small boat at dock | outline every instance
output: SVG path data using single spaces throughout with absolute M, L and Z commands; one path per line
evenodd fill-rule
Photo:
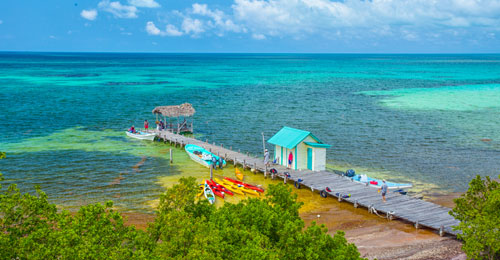
M 132 138 L 143 140 L 147 140 L 152 141 L 155 139 L 156 135 L 157 134 L 152 133 L 148 133 L 140 131 L 138 131 L 135 133 L 131 133 L 130 131 L 126 131 L 127 136 L 128 136 Z
M 215 202 L 215 196 L 212 190 L 207 182 L 205 180 L 204 193 L 205 197 L 206 197 L 210 204 L 214 204 Z
M 214 178 L 217 183 L 221 184 L 227 189 L 233 192 L 234 193 L 242 195 L 245 195 L 245 193 L 235 184 L 231 182 L 227 181 L 223 179 L 222 180 L 215 178 Z
M 263 189 L 253 185 L 236 180 L 232 179 L 228 177 L 224 177 L 224 179 L 233 183 L 237 185 L 240 185 L 248 189 L 250 189 L 259 192 L 264 192 L 264 190 Z
M 383 185 L 383 181 L 379 179 L 371 178 L 365 175 L 359 175 L 357 174 L 352 177 L 351 177 L 354 182 L 362 183 L 372 187 L 379 188 Z M 386 181 L 387 187 L 392 190 L 395 189 L 404 189 L 411 188 L 413 184 L 409 183 L 398 183 Z
M 244 177 L 244 176 L 238 168 L 235 168 L 235 175 L 238 180 L 243 181 Z
M 188 144 L 185 146 L 185 150 L 192 160 L 206 167 L 210 167 L 212 164 L 212 159 L 214 156 L 217 161 L 215 165 L 219 166 L 219 157 L 212 153 L 208 151 L 202 147 L 192 144 Z M 222 160 L 224 166 L 226 165 L 226 161 Z
M 220 191 L 223 195 L 227 194 L 233 196 L 234 194 L 233 192 L 228 189 L 224 186 L 217 182 L 213 180 L 208 180 L 209 184 L 210 184 L 212 189 L 215 190 L 213 189 Z

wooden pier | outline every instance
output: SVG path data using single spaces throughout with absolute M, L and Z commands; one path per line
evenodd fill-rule
M 268 168 L 274 168 L 279 172 L 274 176 L 284 179 L 285 182 L 293 182 L 296 188 L 306 187 L 318 192 L 323 196 L 331 196 L 341 201 L 352 203 L 354 207 L 364 207 L 371 213 L 384 217 L 390 220 L 399 219 L 412 223 L 416 228 L 425 227 L 432 229 L 437 230 L 441 236 L 448 234 L 456 236 L 457 232 L 452 229 L 452 226 L 457 226 L 460 222 L 447 213 L 451 210 L 450 209 L 436 204 L 395 192 L 389 190 L 386 196 L 387 202 L 383 202 L 381 197 L 376 188 L 370 187 L 358 182 L 353 182 L 351 179 L 332 172 L 326 171 L 292 170 L 280 165 L 272 165 Z M 234 165 L 240 165 L 244 168 L 254 169 L 265 174 L 270 174 L 268 169 L 261 158 L 256 158 L 240 152 L 236 152 L 221 145 L 211 144 L 205 141 L 195 139 L 165 131 L 159 131 L 154 131 L 161 140 L 183 147 L 187 144 L 194 144 L 202 147 L 223 158 L 227 161 L 233 162 Z M 289 172 L 289 178 L 283 173 Z

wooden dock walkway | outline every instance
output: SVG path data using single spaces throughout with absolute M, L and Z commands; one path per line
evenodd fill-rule
M 436 204 L 395 192 L 389 190 L 386 196 L 387 202 L 382 202 L 381 196 L 376 189 L 357 182 L 353 182 L 351 179 L 329 171 L 292 170 L 280 165 L 273 165 L 269 168 L 275 168 L 278 172 L 277 177 L 282 178 L 286 181 L 296 182 L 301 178 L 300 186 L 304 186 L 309 188 L 313 191 L 322 192 L 336 198 L 340 201 L 345 201 L 351 203 L 356 207 L 361 206 L 367 208 L 370 213 L 373 213 L 390 220 L 398 218 L 414 224 L 415 228 L 424 227 L 437 230 L 442 237 L 445 234 L 450 234 L 456 236 L 457 232 L 452 229 L 452 226 L 457 226 L 460 222 L 447 213 L 451 210 L 450 209 Z M 199 140 L 165 131 L 160 131 L 154 130 L 158 137 L 164 141 L 177 145 L 184 146 L 187 144 L 194 144 L 202 147 L 219 156 L 223 157 L 226 161 L 241 165 L 245 168 L 250 168 L 266 174 L 266 167 L 262 159 L 253 157 L 243 153 L 234 151 L 230 148 L 221 145 L 211 144 L 205 141 Z M 289 179 L 284 175 L 285 171 L 290 174 Z M 326 192 L 327 187 L 332 191 Z M 350 193 L 350 197 L 345 197 Z

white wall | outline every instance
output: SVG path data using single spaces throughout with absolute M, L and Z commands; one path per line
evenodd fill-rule
M 314 148 L 313 149 L 313 171 L 324 171 L 326 168 L 326 148 L 320 148 L 316 147 Z

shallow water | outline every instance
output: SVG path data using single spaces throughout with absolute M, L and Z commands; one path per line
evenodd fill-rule
M 192 163 L 182 150 L 174 148 L 174 164 L 168 162 L 168 145 L 132 140 L 125 137 L 124 130 L 131 125 L 141 126 L 144 119 L 155 122 L 151 110 L 156 106 L 191 102 L 195 108 L 194 124 L 197 137 L 259 155 L 262 150 L 261 131 L 268 138 L 284 125 L 309 130 L 325 142 L 332 145 L 327 154 L 328 167 L 341 170 L 353 168 L 358 172 L 402 182 L 412 181 L 415 185 L 414 192 L 433 194 L 465 191 L 471 178 L 477 174 L 498 177 L 500 169 L 500 55 L 399 55 L 207 54 L 113 54 L 43 53 L 0 53 L 0 129 L 4 130 L 0 138 L 0 151 L 7 151 L 8 159 L 0 161 L 0 168 L 9 183 L 14 181 L 24 190 L 31 190 L 34 184 L 40 184 L 54 202 L 67 207 L 112 199 L 120 209 L 131 211 L 148 211 L 165 187 L 174 183 L 180 176 L 193 175 L 201 180 L 208 175 L 207 169 Z

